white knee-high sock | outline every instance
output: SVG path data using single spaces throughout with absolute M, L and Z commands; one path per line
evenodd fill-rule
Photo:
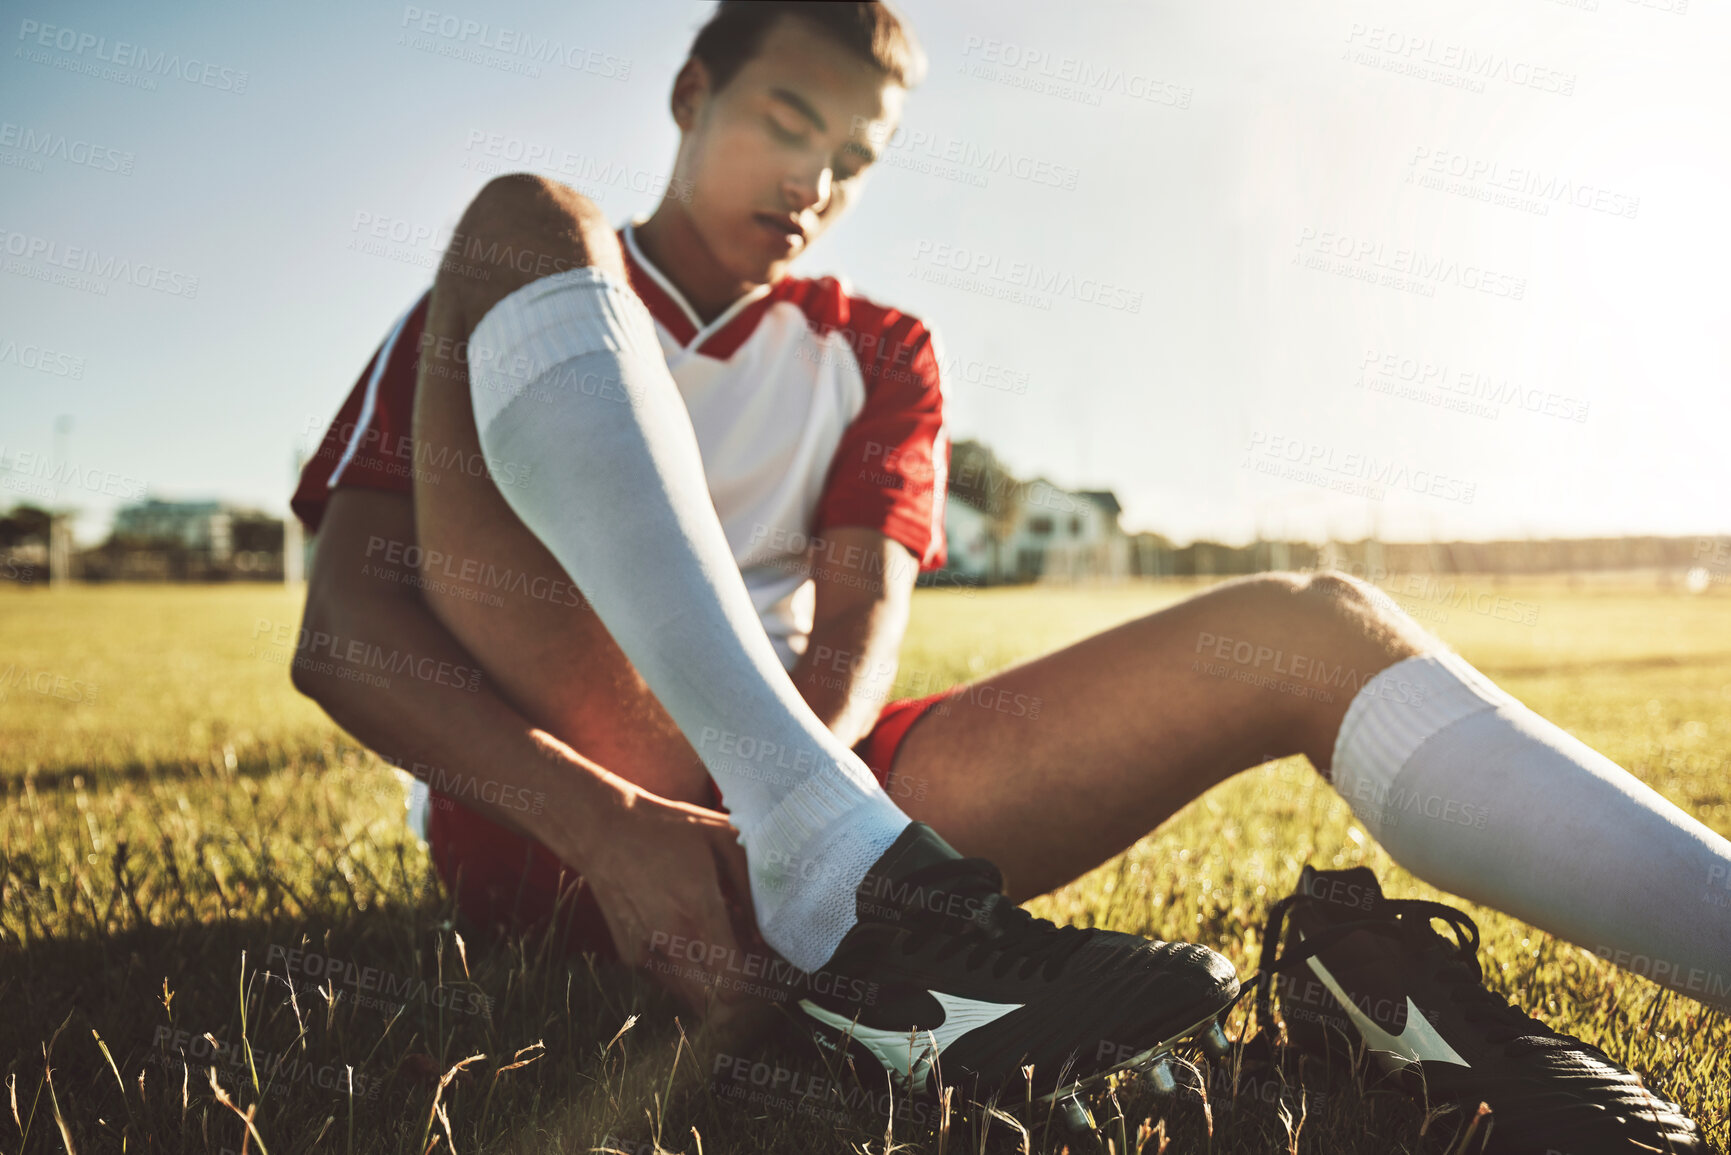
M 1402 865 L 1433 885 L 1503 911 L 1710 1005 L 1731 1009 L 1731 842 L 1691 817 L 1623 769 L 1524 706 L 1459 657 L 1448 652 L 1408 658 L 1381 672 L 1360 688 L 1343 722 L 1333 755 L 1332 782 L 1367 828 Z
M 758 921 L 766 941 L 803 970 L 816 970 L 856 922 L 855 888 L 908 823 L 863 763 L 811 713 L 776 657 L 735 563 L 708 491 L 695 434 L 645 307 L 624 283 L 600 270 L 581 267 L 538 280 L 505 298 L 485 315 L 468 342 L 471 395 L 482 446 L 488 457 L 530 465 L 531 485 L 500 487 L 513 509 L 561 563 L 720 785 L 747 854 Z

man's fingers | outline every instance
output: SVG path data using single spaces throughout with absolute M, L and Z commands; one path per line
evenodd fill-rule
M 749 984 L 738 979 L 750 970 L 740 948 L 762 950 L 752 909 L 748 865 L 736 831 L 724 813 L 684 804 L 659 803 L 646 814 L 675 825 L 639 827 L 645 842 L 643 855 L 608 876 L 609 881 L 593 889 L 622 960 L 630 966 L 650 970 L 658 984 L 700 1015 L 710 1014 L 719 1006 L 746 1003 Z
M 688 945 L 685 958 L 677 963 L 694 1010 L 702 1012 L 707 1010 L 711 994 L 722 1001 L 730 1001 L 726 979 L 730 966 L 735 966 L 738 952 L 732 934 L 725 925 L 716 923 L 713 910 L 705 909 L 703 920 L 686 931 L 684 937 Z
M 736 939 L 746 951 L 769 953 L 757 922 L 754 903 L 750 887 L 749 865 L 743 848 L 731 838 L 717 839 L 713 846 L 716 867 L 728 900 L 728 917 Z
M 705 932 L 709 942 L 715 944 L 715 949 L 708 952 L 708 970 L 715 985 L 716 995 L 721 1002 L 730 1003 L 741 997 L 740 985 L 732 979 L 735 972 L 750 973 L 731 925 L 726 907 L 716 902 L 712 907 Z
M 720 875 L 733 895 L 747 910 L 751 909 L 752 900 L 750 886 L 749 866 L 744 849 L 737 841 L 730 828 L 728 832 L 717 835 L 712 844 Z
M 715 828 L 731 827 L 731 820 L 727 813 L 692 803 L 668 799 L 657 798 L 654 812 L 665 819 L 679 821 L 690 821 L 705 826 Z

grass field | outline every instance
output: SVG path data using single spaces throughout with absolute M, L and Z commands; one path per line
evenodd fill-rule
M 817 1053 L 778 1018 L 746 1041 L 676 1021 L 674 1001 L 638 974 L 550 953 L 545 942 L 462 943 L 424 851 L 404 833 L 401 784 L 289 686 L 285 658 L 258 623 L 298 622 L 298 598 L 282 588 L 127 587 L 0 593 L 0 1076 L 0 1151 L 424 1152 L 674 1152 L 1019 1151 L 1025 1143 L 1015 1124 L 851 1111 L 823 1097 Z M 1480 614 L 1443 595 L 1418 594 L 1408 608 L 1503 685 L 1720 831 L 1731 830 L 1731 597 L 1641 585 L 1479 584 L 1533 608 L 1517 614 Z M 1124 855 L 1029 908 L 1047 917 L 1209 943 L 1252 972 L 1267 906 L 1294 886 L 1301 864 L 1373 866 L 1391 894 L 1448 899 L 1399 870 L 1304 764 L 1262 766 L 1208 794 Z M 1731 1140 L 1731 1023 L 1500 915 L 1467 906 L 1482 928 L 1487 983 L 1558 1026 L 1600 1045 L 1687 1108 L 1722 1148 Z M 1436 1129 L 1407 1101 L 1339 1080 L 1305 1090 L 1253 1082 L 1164 1101 L 1133 1087 L 1094 1104 L 1118 1152 L 1443 1152 Z M 1087 590 L 920 591 L 904 659 L 904 685 L 927 688 L 969 679 L 1181 598 L 1191 587 L 1170 584 Z M 289 959 L 341 960 L 344 982 L 286 984 Z M 1058 1150 L 1067 1137 L 1058 1129 L 1034 1132 L 1029 1151 Z M 760 1075 L 778 1094 L 752 1101 Z

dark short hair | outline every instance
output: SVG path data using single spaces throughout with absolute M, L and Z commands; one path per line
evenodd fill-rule
M 926 59 L 911 31 L 888 4 L 871 2 L 813 3 L 797 0 L 721 0 L 709 21 L 699 30 L 690 50 L 690 57 L 704 62 L 716 91 L 725 86 L 745 63 L 759 52 L 768 29 L 783 15 L 794 16 L 815 27 L 860 58 L 876 66 L 886 77 L 902 87 L 913 88 L 924 76 Z

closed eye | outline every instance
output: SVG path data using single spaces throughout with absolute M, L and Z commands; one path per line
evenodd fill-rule
M 804 132 L 788 128 L 773 115 L 767 115 L 765 119 L 774 137 L 782 143 L 793 145 L 804 144 L 807 136 Z
M 851 179 L 858 176 L 877 159 L 876 154 L 866 146 L 850 142 L 842 147 L 838 154 L 837 162 L 834 171 L 837 179 Z

